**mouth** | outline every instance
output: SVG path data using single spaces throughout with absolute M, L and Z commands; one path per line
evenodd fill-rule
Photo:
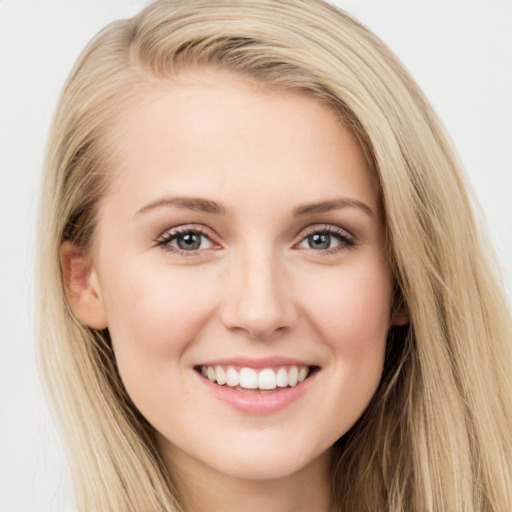
M 255 393 L 259 394 L 274 393 L 297 387 L 320 369 L 318 366 L 310 365 L 285 365 L 256 368 L 245 366 L 223 365 L 199 365 L 193 368 L 205 379 L 218 386 L 231 389 L 245 393 Z

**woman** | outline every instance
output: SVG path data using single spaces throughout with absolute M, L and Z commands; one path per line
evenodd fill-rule
M 135 18 L 111 24 L 91 42 L 76 65 L 62 95 L 50 141 L 41 210 L 40 353 L 46 379 L 68 443 L 79 508 L 83 510 L 346 510 L 508 510 L 512 505 L 510 484 L 512 473 L 510 353 L 511 323 L 492 260 L 471 213 L 471 201 L 456 159 L 431 108 L 399 62 L 375 36 L 344 13 L 321 1 L 156 1 Z

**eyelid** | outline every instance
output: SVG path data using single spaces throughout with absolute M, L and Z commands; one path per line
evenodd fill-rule
M 165 231 L 154 240 L 156 246 L 175 254 L 190 256 L 197 256 L 198 254 L 208 250 L 221 248 L 221 246 L 217 239 L 218 238 L 212 230 L 201 225 L 195 224 L 185 224 L 170 228 Z M 206 249 L 201 249 L 186 251 L 170 245 L 169 242 L 176 238 L 177 236 L 191 232 L 197 233 L 209 239 L 214 247 Z
M 203 252 L 213 249 L 218 249 L 222 247 L 215 232 L 203 225 L 197 224 L 184 224 L 166 230 L 154 240 L 156 246 L 158 246 L 172 253 L 187 256 L 196 256 Z M 335 247 L 323 250 L 309 249 L 314 252 L 326 255 L 339 252 L 354 247 L 357 242 L 356 237 L 347 230 L 338 226 L 330 224 L 313 224 L 301 230 L 292 248 L 297 249 L 299 245 L 309 236 L 319 233 L 329 234 L 338 237 L 340 243 Z M 190 232 L 198 233 L 210 240 L 214 247 L 206 249 L 199 249 L 186 251 L 170 245 L 169 242 L 181 234 L 191 233 Z
M 294 244 L 294 248 L 297 248 L 299 244 L 303 242 L 308 237 L 314 234 L 320 233 L 334 235 L 341 239 L 341 243 L 339 245 L 332 248 L 323 250 L 309 249 L 314 252 L 322 254 L 330 254 L 349 249 L 355 246 L 357 242 L 357 238 L 352 233 L 345 229 L 335 225 L 329 224 L 314 224 L 303 229 L 298 236 L 298 240 Z

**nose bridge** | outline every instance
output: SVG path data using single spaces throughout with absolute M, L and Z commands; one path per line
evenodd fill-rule
M 222 316 L 223 321 L 227 328 L 244 331 L 253 337 L 261 338 L 267 337 L 277 331 L 281 331 L 291 326 L 295 317 L 286 282 L 286 270 L 282 261 L 271 247 L 256 246 L 252 245 L 240 251 L 227 274 L 227 281 L 225 285 L 225 301 Z

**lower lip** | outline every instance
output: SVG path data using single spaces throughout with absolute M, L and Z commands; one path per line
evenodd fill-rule
M 247 392 L 240 391 L 226 386 L 221 386 L 212 382 L 199 374 L 198 377 L 215 397 L 241 412 L 254 415 L 267 414 L 279 411 L 287 407 L 297 400 L 307 391 L 318 372 L 315 372 L 302 382 L 293 387 L 283 388 L 273 392 L 258 393 L 253 391 Z

